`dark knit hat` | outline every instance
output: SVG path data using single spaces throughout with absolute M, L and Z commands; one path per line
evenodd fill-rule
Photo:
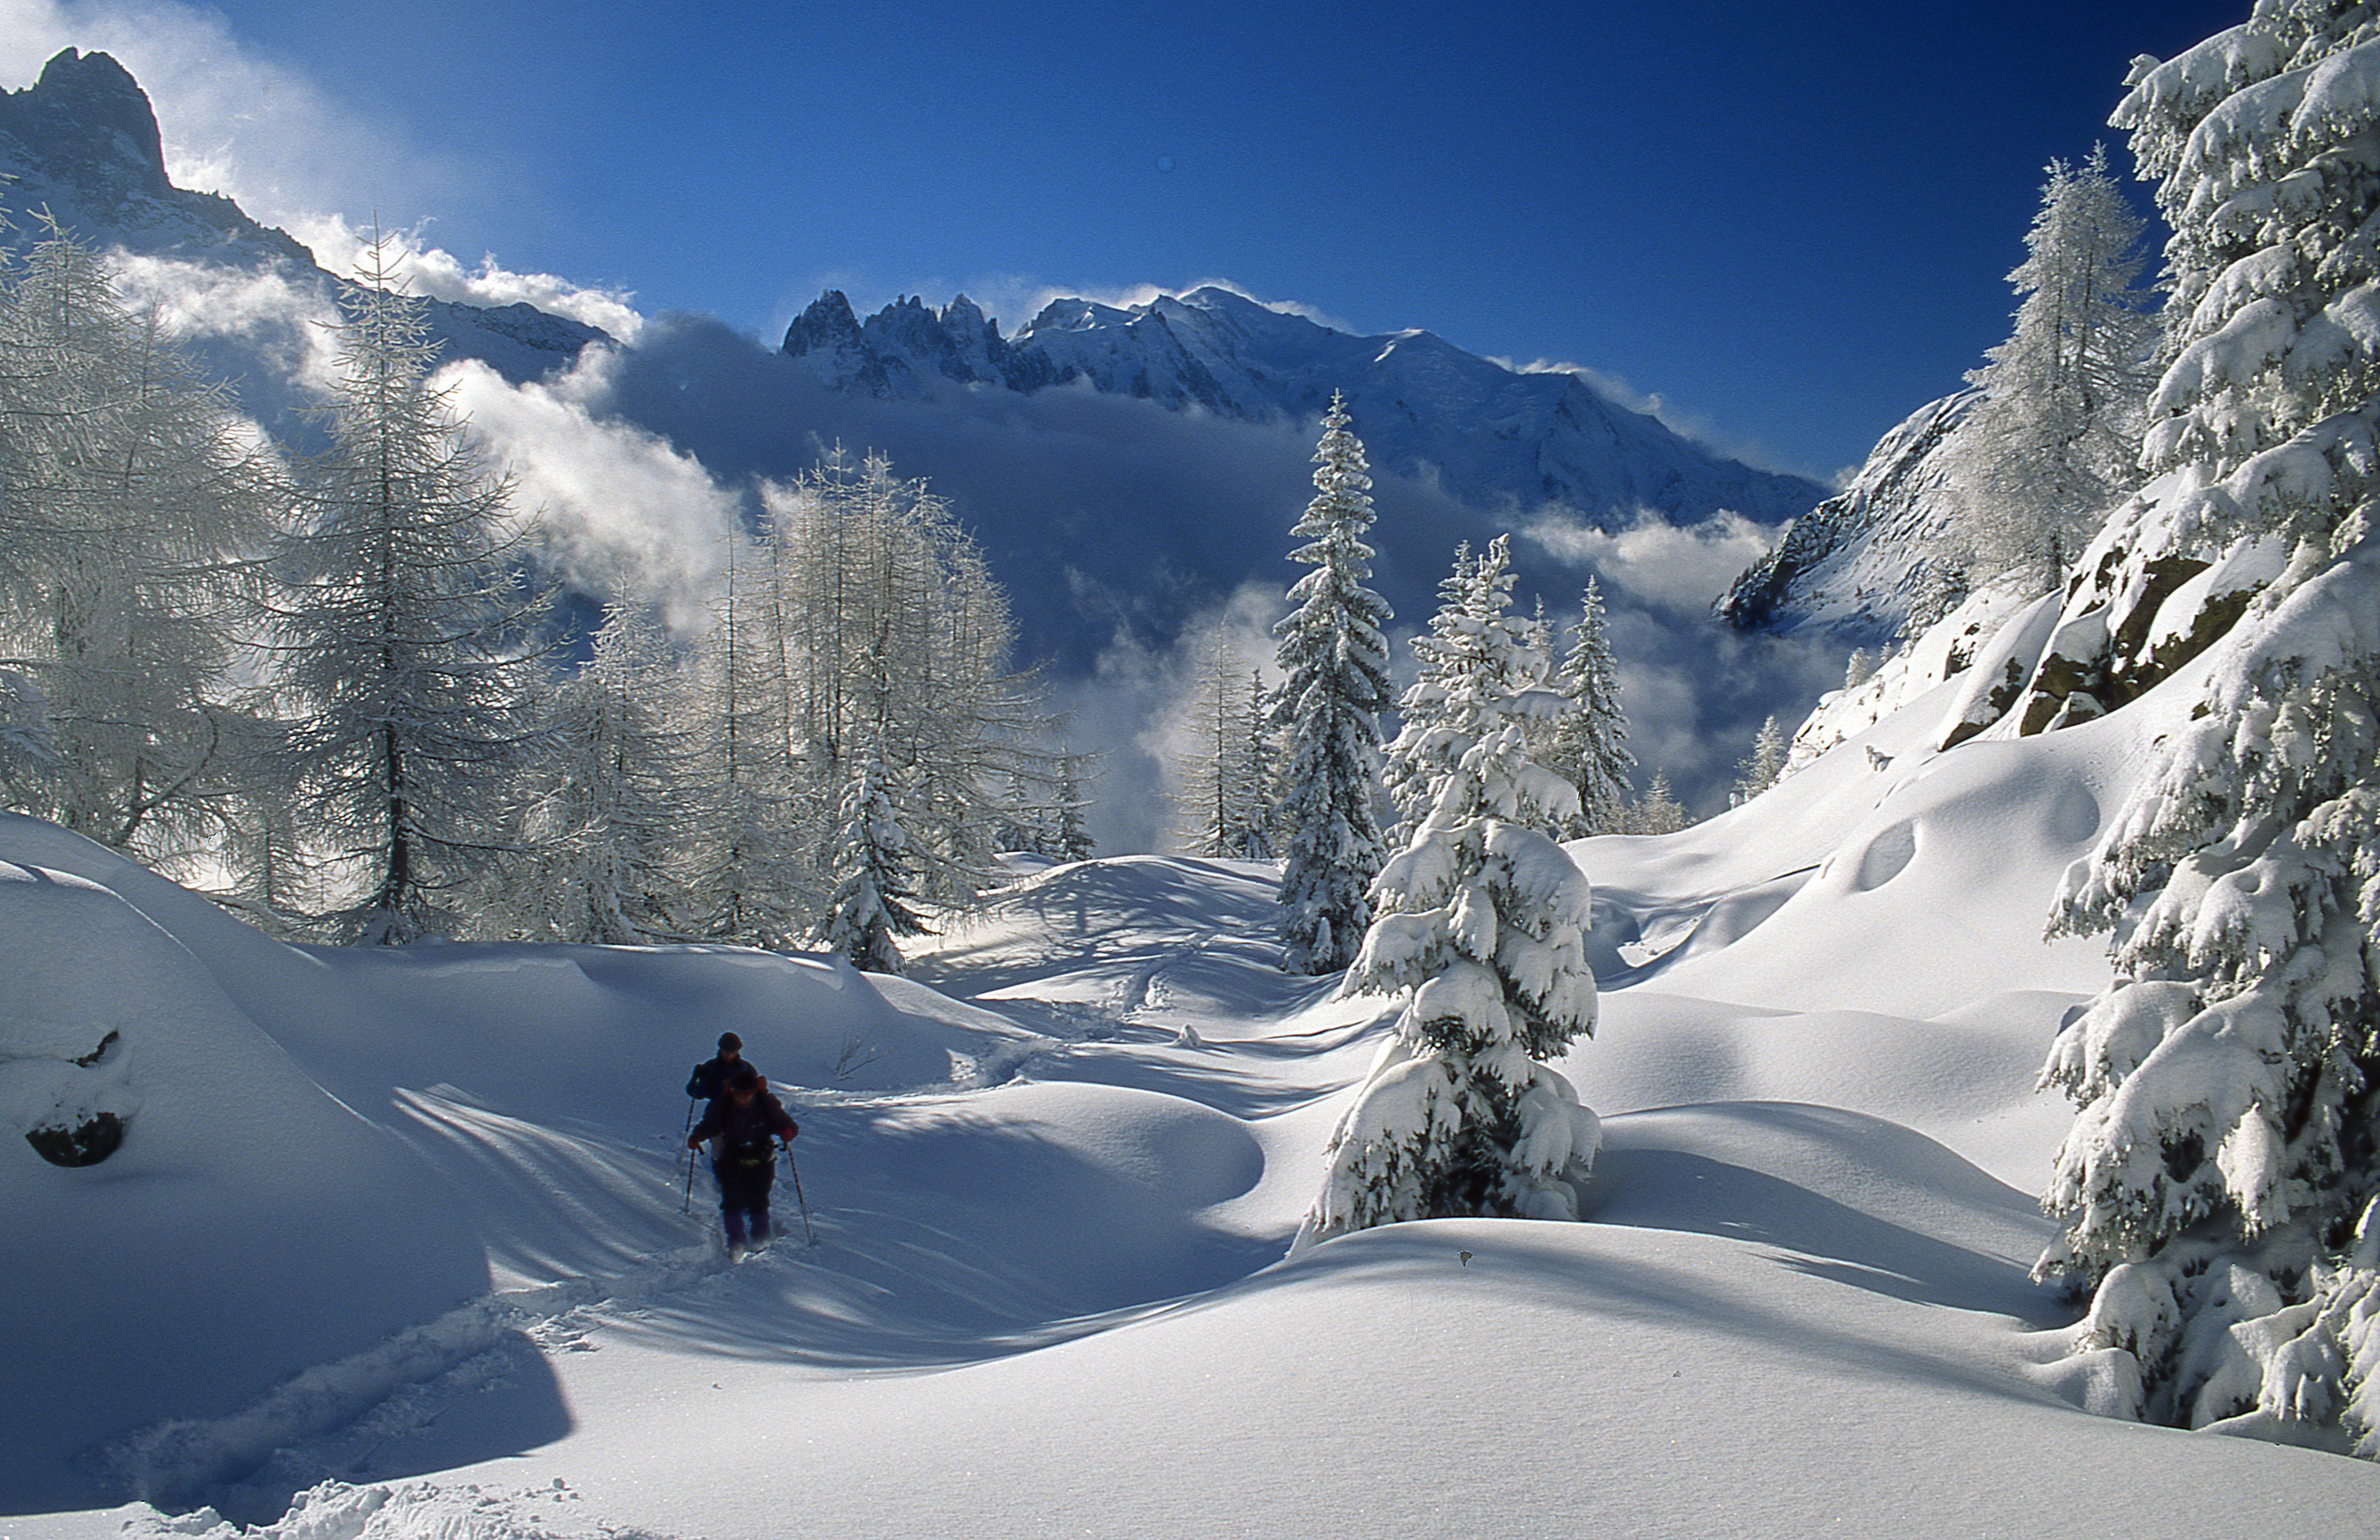
M 722 1034 L 718 1040 L 718 1047 L 722 1051 L 730 1049 L 740 1050 L 743 1046 L 742 1040 L 738 1035 L 731 1031 Z

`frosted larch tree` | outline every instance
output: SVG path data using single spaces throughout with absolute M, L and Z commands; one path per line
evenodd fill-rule
M 1788 758 L 1790 744 L 1775 714 L 1768 715 L 1756 734 L 1750 754 L 1739 764 L 1736 782 L 1731 794 L 1731 806 L 1748 802 L 1775 783 Z
M 686 940 L 684 883 L 699 762 L 695 735 L 672 708 L 679 671 L 667 638 L 646 609 L 632 597 L 613 602 L 593 641 L 590 658 L 574 677 L 552 685 L 545 710 L 550 734 L 524 813 L 523 856 L 502 870 L 501 883 L 488 895 L 483 930 L 510 938 L 602 944 L 645 944 Z
M 1240 674 L 1238 655 L 1219 632 L 1207 639 L 1205 666 L 1192 705 L 1188 745 L 1177 766 L 1176 805 L 1183 819 L 1181 836 L 1192 854 L 1240 859 L 1267 859 L 1272 855 L 1272 772 L 1263 713 L 1269 701 L 1258 677 L 1250 685 Z
M 1315 455 L 1317 492 L 1291 534 L 1303 541 L 1290 557 L 1313 568 L 1288 591 L 1294 612 L 1275 627 L 1281 683 L 1271 719 L 1288 746 L 1275 824 L 1283 867 L 1279 894 L 1284 968 L 1311 976 L 1337 971 L 1351 962 L 1371 915 L 1367 891 L 1386 855 L 1378 823 L 1381 767 L 1378 716 L 1389 702 L 1387 644 L 1381 630 L 1391 614 L 1387 601 L 1366 586 L 1374 552 L 1364 538 L 1373 520 L 1368 468 L 1342 397 L 1334 395 Z
M 255 725 L 231 706 L 238 633 L 268 516 L 259 458 L 238 441 L 222 391 L 201 381 L 153 317 L 131 314 L 115 296 L 111 273 L 93 251 L 46 222 L 27 252 L 0 272 L 0 665 L 21 681 L 12 754 L 0 742 L 0 798 L 138 858 L 166 867 L 220 844 L 235 821 Z
M 1668 834 L 1686 828 L 1692 820 L 1688 811 L 1676 796 L 1665 770 L 1656 771 L 1643 797 L 1633 807 L 1630 820 L 1631 831 L 1642 834 Z
M 820 853 L 832 831 L 812 788 L 800 782 L 789 746 L 779 608 L 767 576 L 767 558 L 732 520 L 725 529 L 722 588 L 713 600 L 711 629 L 698 642 L 691 670 L 674 697 L 682 730 L 691 734 L 698 751 L 689 798 L 691 835 L 686 865 L 687 925 L 698 937 L 771 949 L 797 947 L 826 894 Z
M 525 588 L 512 565 L 518 546 L 505 529 L 511 484 L 486 468 L 443 392 L 428 379 L 435 346 L 426 337 L 425 301 L 400 289 L 380 243 L 368 249 L 358 281 L 342 285 L 337 380 L 326 412 L 331 447 L 300 473 L 292 492 L 296 523 L 277 563 L 288 592 L 276 615 L 285 685 L 304 714 L 287 730 L 287 760 L 310 835 L 351 864 L 355 896 L 325 919 L 334 936 L 380 944 L 457 932 L 467 921 L 449 907 L 456 892 L 505 854 L 500 830 L 539 731 L 524 713 L 535 661 L 527 650 L 544 612 L 544 597 Z
M 2144 225 L 2107 171 L 2104 150 L 2096 146 L 2082 166 L 2053 160 L 2040 209 L 2026 237 L 2027 258 L 2008 278 L 2021 297 L 2010 339 L 1987 353 L 1988 363 L 1968 378 L 1985 393 L 1944 446 L 1961 511 L 1946 538 L 1960 547 L 1946 557 L 1972 557 L 1985 575 L 2022 567 L 2041 573 L 2045 588 L 2063 582 L 2066 567 L 2118 497 L 2135 481 L 2141 410 L 2153 379 L 2151 359 L 2155 326 L 2134 283 L 2144 261 L 2141 240 Z

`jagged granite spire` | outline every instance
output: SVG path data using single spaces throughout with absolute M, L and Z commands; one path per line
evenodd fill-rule
M 150 101 L 130 74 L 109 54 L 66 48 L 50 58 L 35 84 L 21 91 L 0 92 L 0 134 L 24 147 L 40 146 L 42 159 L 57 176 L 95 191 L 109 188 L 118 200 L 129 193 L 163 198 L 173 190 L 164 167 L 160 131 Z
M 788 358 L 808 359 L 821 379 L 840 388 L 870 394 L 908 397 L 929 394 L 929 377 L 1027 391 L 1058 382 L 1059 375 L 1039 356 L 1021 351 L 1001 336 L 997 324 L 962 293 L 938 312 L 927 307 L 920 297 L 904 296 L 861 322 L 842 290 L 828 290 L 788 326 L 782 350 Z

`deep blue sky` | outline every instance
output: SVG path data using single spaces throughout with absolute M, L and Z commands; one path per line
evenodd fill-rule
M 843 286 L 864 309 L 911 291 L 938 303 L 965 286 L 1014 329 L 1036 289 L 1112 292 L 1220 278 L 1369 333 L 1423 326 L 1477 354 L 1584 363 L 1662 399 L 1674 420 L 1772 464 L 1826 473 L 1853 462 L 1904 413 L 1949 387 L 2006 333 L 2013 267 L 2047 160 L 2120 139 L 2103 126 L 2135 53 L 2168 55 L 2246 15 L 2247 0 L 2143 4 L 1566 4 L 1155 6 L 1113 3 L 686 5 L 667 0 L 424 0 L 361 20 L 313 0 L 225 0 L 212 8 L 213 47 L 310 87 L 347 123 L 293 147 L 269 111 L 216 132 L 230 161 L 281 156 L 283 186 L 395 224 L 434 217 L 429 238 L 462 256 L 634 291 L 640 309 L 697 309 L 770 337 L 824 285 Z M 0 0 L 61 20 L 184 14 L 156 0 L 142 13 L 72 0 Z

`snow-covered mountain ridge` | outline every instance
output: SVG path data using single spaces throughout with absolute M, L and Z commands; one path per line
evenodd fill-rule
M 1481 508 L 1562 503 L 1602 528 L 1622 527 L 1648 508 L 1672 522 L 1691 523 L 1726 509 L 1765 524 L 1781 523 L 1808 510 L 1826 491 L 1804 478 L 1755 469 L 1686 440 L 1655 418 L 1611 403 L 1573 372 L 1520 372 L 1464 352 L 1426 330 L 1365 336 L 1337 331 L 1214 285 L 1123 309 L 1079 297 L 1054 299 L 1011 338 L 964 294 L 938 310 L 907 296 L 862 321 L 841 291 L 828 291 L 790 324 L 782 347 L 835 390 L 891 398 L 926 397 L 956 384 L 1028 393 L 1079 381 L 1096 391 L 1254 423 L 1301 422 L 1318 417 L 1336 391 L 1345 394 L 1375 469 L 1401 477 L 1435 477 L 1456 497 Z
M 1821 488 L 1719 460 L 1569 374 L 1518 371 L 1465 354 L 1427 332 L 1360 338 L 1212 287 L 1126 309 L 1079 299 L 1050 305 L 1014 337 L 964 300 L 934 310 L 913 299 L 860 321 L 838 296 L 811 308 L 780 347 L 706 315 L 629 316 L 610 333 L 536 306 L 568 281 L 485 285 L 441 252 L 442 265 L 400 266 L 400 277 L 434 295 L 528 294 L 532 302 L 489 307 L 432 298 L 430 327 L 490 460 L 517 476 L 533 540 L 594 599 L 626 579 L 661 590 L 676 614 L 700 613 L 707 556 L 729 511 L 759 517 L 758 484 L 804 476 L 829 444 L 876 453 L 949 500 L 1015 604 L 1019 661 L 1038 665 L 1102 763 L 1123 781 L 1156 780 L 1148 721 L 1172 685 L 1168 656 L 1238 606 L 1290 583 L 1287 532 L 1311 490 L 1314 423 L 1334 390 L 1346 388 L 1372 464 L 1383 539 L 1373 580 L 1406 629 L 1420 624 L 1455 547 L 1514 529 L 1521 597 L 1567 608 L 1597 574 L 1633 649 L 1622 662 L 1659 675 L 1669 743 L 1659 760 L 1689 805 L 1714 805 L 1740 749 L 1767 713 L 1799 714 L 1815 690 L 1717 668 L 1690 683 L 1673 669 L 1678 658 L 1742 654 L 1704 612 L 1729 561 L 1819 498 Z M 149 101 L 107 55 L 67 50 L 0 106 L 0 204 L 25 239 L 44 207 L 121 272 L 130 304 L 158 309 L 210 376 L 230 382 L 238 409 L 290 449 L 311 447 L 338 258 L 250 220 L 230 200 L 173 188 Z M 1103 848 L 1152 849 L 1166 832 L 1156 822 L 1101 828 Z M 1640 525 L 1655 530 L 1645 555 L 1621 546 Z
M 1951 491 L 1939 451 L 1981 395 L 1971 388 L 1922 406 L 1880 440 L 1848 488 L 1822 503 L 1793 525 L 1768 553 L 1741 575 L 1718 602 L 1718 612 L 1729 622 L 1746 630 L 1790 630 L 1806 624 L 1828 626 L 1864 641 L 1887 641 L 1898 636 L 1919 603 L 1928 575 L 1923 553 L 1951 515 Z
M 38 232 L 43 213 L 89 244 L 139 257 L 277 276 L 293 284 L 328 290 L 334 280 L 310 249 L 282 229 L 261 225 L 225 196 L 175 187 L 165 168 L 160 129 L 149 100 L 133 77 L 109 54 L 67 49 L 52 57 L 34 84 L 18 91 L 0 91 L 0 206 L 18 240 Z M 516 382 L 567 365 L 601 331 L 523 303 L 484 308 L 432 298 L 430 325 L 448 357 L 480 359 Z M 282 401 L 281 382 L 253 380 L 249 407 L 273 417 Z M 210 360 L 236 375 L 253 376 L 247 359 L 218 356 Z
M 23 90 L 0 92 L 0 204 L 21 236 L 44 209 L 70 230 L 109 233 L 110 243 L 134 252 L 258 267 L 284 262 L 311 264 L 311 252 L 284 232 L 251 221 L 228 197 L 175 188 L 166 173 L 159 127 L 144 92 L 112 55 L 67 49 L 50 59 L 37 81 Z

